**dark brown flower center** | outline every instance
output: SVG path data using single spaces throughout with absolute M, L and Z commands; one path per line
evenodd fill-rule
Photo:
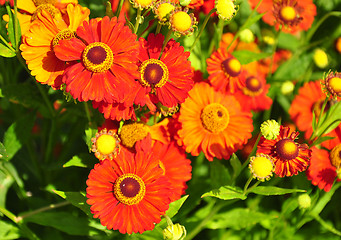
M 234 57 L 230 57 L 222 62 L 222 68 L 226 75 L 230 76 L 235 77 L 239 75 L 241 71 L 241 65 L 239 61 L 235 58 Z
M 243 91 L 245 95 L 251 96 L 255 96 L 259 95 L 262 91 L 263 89 L 263 85 L 261 81 L 257 78 L 253 76 L 249 77 L 248 77 L 245 82 L 245 88 L 243 88 Z
M 298 146 L 293 140 L 289 139 L 281 139 L 283 140 L 279 140 L 275 145 L 275 151 L 278 157 L 283 160 L 289 160 L 293 159 L 297 157 L 299 153 L 299 149 Z
M 116 180 L 114 184 L 113 189 L 114 194 L 118 201 L 119 201 L 124 204 L 129 205 L 133 205 L 138 203 L 142 200 L 145 195 L 146 187 L 144 182 L 140 177 L 136 175 L 131 173 L 126 173 L 128 174 L 124 174 L 118 178 Z
M 161 61 L 157 59 L 148 59 L 142 63 L 139 69 L 140 73 L 141 73 L 141 77 L 140 81 L 142 85 L 147 86 L 158 87 L 162 87 L 168 80 L 169 73 L 168 70 L 167 66 Z
M 112 51 L 109 46 L 108 47 L 105 43 L 99 42 L 95 42 L 90 44 L 84 49 L 82 56 L 82 60 L 86 68 L 90 71 L 98 73 L 99 72 L 104 72 L 106 71 L 112 66 L 113 62 L 113 55 Z

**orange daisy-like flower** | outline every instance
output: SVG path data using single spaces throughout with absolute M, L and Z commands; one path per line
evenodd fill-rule
M 181 105 L 179 120 L 183 127 L 179 131 L 179 136 L 182 140 L 187 152 L 191 153 L 193 156 L 197 156 L 202 150 L 207 158 L 210 162 L 215 157 L 219 159 L 229 159 L 230 155 L 242 147 L 251 136 L 253 129 L 251 113 L 242 111 L 239 102 L 232 96 L 217 92 L 210 86 L 205 83 L 197 83 L 189 93 L 189 98 Z
M 338 147 L 333 148 L 338 152 L 334 155 L 328 151 L 323 149 L 319 149 L 315 147 L 312 148 L 312 154 L 310 166 L 307 170 L 307 176 L 308 180 L 312 181 L 312 184 L 327 192 L 329 192 L 338 174 L 338 169 L 340 168 L 335 167 L 332 163 L 333 159 L 340 161 L 340 154 L 341 146 L 339 143 Z M 340 179 L 337 180 L 340 181 Z
M 234 95 L 241 105 L 244 110 L 247 111 L 253 110 L 254 111 L 261 111 L 266 110 L 270 108 L 273 102 L 271 98 L 266 95 L 271 85 L 266 84 L 266 79 L 261 73 L 256 76 L 252 76 L 246 77 L 244 73 L 241 78 L 242 80 L 243 87 L 238 91 Z
M 164 38 L 162 34 L 155 35 L 150 33 L 147 40 L 140 38 L 140 46 L 139 59 L 138 63 L 140 75 L 139 79 L 140 83 L 140 88 L 139 93 L 141 97 L 137 97 L 142 106 L 145 100 L 140 101 L 146 96 L 143 95 L 149 95 L 151 100 L 155 105 L 159 102 L 166 107 L 173 107 L 180 103 L 184 102 L 188 95 L 188 91 L 192 89 L 193 83 L 193 74 L 190 61 L 187 60 L 190 54 L 189 52 L 185 52 L 183 47 L 173 39 L 170 39 L 160 57 Z
M 313 111 L 317 119 L 320 115 L 322 106 L 326 96 L 322 91 L 320 81 L 315 81 L 306 83 L 299 89 L 298 93 L 292 102 L 289 112 L 291 118 L 297 126 L 300 131 L 305 131 L 305 138 L 309 139 L 312 133 L 313 129 L 312 130 Z M 327 147 L 331 145 L 335 145 L 341 138 L 341 124 L 339 126 L 326 135 L 329 136 L 335 137 L 337 138 L 322 142 L 323 146 Z M 326 111 L 337 101 L 333 100 L 329 100 L 326 105 L 325 110 Z
M 339 100 L 341 99 L 341 73 L 337 72 L 329 72 L 324 78 L 321 82 L 322 87 L 324 92 L 328 97 L 332 99 Z
M 20 47 L 23 56 L 33 76 L 35 76 L 37 81 L 43 84 L 47 84 L 58 89 L 61 84 L 62 75 L 66 67 L 65 63 L 56 57 L 54 51 L 54 47 L 63 39 L 70 39 L 76 36 L 75 32 L 77 28 L 84 20 L 88 19 L 90 13 L 89 9 L 81 7 L 80 5 L 75 5 L 69 4 L 67 8 L 67 23 L 60 19 L 57 21 L 54 20 L 50 13 L 44 10 L 40 13 L 37 14 L 37 19 L 23 37 L 23 42 Z
M 17 13 L 17 15 L 20 25 L 22 35 L 25 35 L 28 30 L 33 22 L 37 19 L 38 13 L 40 13 L 44 10 L 50 13 L 53 18 L 60 18 L 66 12 L 67 4 L 74 4 L 74 5 L 78 4 L 78 0 L 17 0 L 17 6 L 21 11 Z M 8 22 L 7 15 L 4 19 Z
M 54 49 L 56 56 L 63 61 L 72 61 L 64 71 L 63 81 L 66 85 L 66 90 L 76 99 L 83 101 L 93 100 L 98 102 L 103 101 L 110 103 L 117 102 L 124 102 L 127 96 L 129 96 L 135 84 L 135 79 L 138 75 L 136 63 L 138 50 L 138 43 L 136 40 L 136 35 L 132 33 L 130 29 L 122 23 L 117 21 L 116 16 L 111 19 L 107 16 L 102 19 L 91 19 L 90 22 L 84 21 L 82 26 L 78 28 L 76 33 L 79 38 L 73 38 L 69 40 L 63 40 L 59 41 L 59 45 L 56 45 Z
M 290 132 L 290 128 L 281 126 L 280 132 L 277 138 L 273 140 L 267 140 L 262 136 L 257 147 L 257 153 L 263 153 L 268 155 L 272 157 L 274 162 L 275 168 L 274 172 L 280 177 L 290 176 L 295 175 L 305 170 L 309 166 L 311 155 L 311 151 L 307 144 L 298 144 L 295 140 L 299 133 L 297 132 Z
M 168 208 L 171 201 L 169 196 L 172 189 L 167 177 L 163 176 L 163 171 L 159 164 L 160 159 L 151 152 L 146 154 L 144 151 L 139 151 L 135 154 L 126 151 L 122 151 L 117 157 L 111 160 L 107 159 L 94 166 L 89 175 L 87 182 L 87 203 L 92 206 L 90 208 L 95 218 L 100 218 L 101 224 L 110 229 L 119 230 L 122 234 L 129 233 L 127 234 L 142 232 L 153 229 L 156 223 L 160 222 L 162 216 Z
M 224 48 L 220 48 L 215 52 L 207 59 L 207 71 L 209 75 L 208 79 L 211 84 L 216 90 L 220 91 L 224 91 L 234 93 L 237 89 L 242 87 L 241 81 L 239 77 L 242 71 L 242 66 L 239 61 L 235 58 Z
M 262 18 L 264 22 L 270 25 L 275 25 L 276 29 L 279 29 L 279 25 L 283 26 L 283 31 L 290 33 L 296 33 L 297 31 L 308 30 L 311 26 L 314 20 L 314 16 L 316 15 L 316 7 L 312 0 L 263 0 L 259 7 L 256 9 L 260 13 L 265 13 Z M 253 8 L 258 4 L 259 0 L 249 0 L 251 7 Z

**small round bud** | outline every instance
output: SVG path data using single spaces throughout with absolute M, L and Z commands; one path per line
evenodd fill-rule
M 280 125 L 274 120 L 267 120 L 262 123 L 260 129 L 263 136 L 268 140 L 272 140 L 276 139 L 279 134 L 280 130 Z
M 269 30 L 265 29 L 266 30 L 262 30 L 262 34 L 263 40 L 266 44 L 271 45 L 273 45 L 275 42 L 275 36 L 273 32 Z
M 261 181 L 269 180 L 271 177 L 273 173 L 274 169 L 274 165 L 272 160 L 271 157 L 265 154 L 258 154 L 254 157 L 251 157 L 250 160 L 249 167 L 252 173 L 254 178 L 256 178 Z
M 240 34 L 240 40 L 244 42 L 249 43 L 253 42 L 255 38 L 254 39 L 254 35 L 250 29 L 245 29 L 241 31 Z
M 317 49 L 314 51 L 314 55 L 313 58 L 314 62 L 316 65 L 318 67 L 322 69 L 326 67 L 327 67 L 328 63 L 328 57 L 326 53 L 326 52 L 321 49 Z
M 295 85 L 294 86 L 293 82 L 289 81 L 287 81 L 283 83 L 281 87 L 281 92 L 283 95 L 287 95 L 293 92 Z
M 163 236 L 165 240 L 179 240 L 184 239 L 184 238 L 186 235 L 186 231 L 185 227 L 177 223 L 176 224 L 172 224 L 168 226 L 168 227 L 163 230 Z
M 304 209 L 306 209 L 310 207 L 311 205 L 311 200 L 310 196 L 306 193 L 305 194 L 301 194 L 298 198 L 298 200 L 299 208 Z

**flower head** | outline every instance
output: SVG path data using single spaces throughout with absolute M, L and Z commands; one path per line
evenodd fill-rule
M 227 21 L 229 21 L 235 16 L 237 11 L 238 11 L 238 6 L 235 5 L 235 0 L 215 0 L 215 6 L 218 17 Z
M 64 61 L 71 61 L 64 73 L 63 81 L 66 85 L 66 90 L 76 99 L 83 101 L 94 100 L 98 102 L 103 101 L 110 103 L 117 102 L 124 102 L 135 88 L 135 79 L 138 75 L 136 63 L 138 48 L 138 44 L 136 37 L 127 26 L 124 26 L 122 22 L 118 22 L 116 16 L 110 20 L 108 16 L 101 19 L 91 19 L 90 22 L 84 21 L 83 25 L 78 28 L 76 33 L 79 38 L 75 38 L 68 40 L 60 40 L 58 45 L 53 48 L 58 58 Z
M 175 9 L 175 5 L 174 3 L 169 1 L 170 0 L 163 0 L 161 1 L 157 1 L 154 6 L 153 9 L 154 14 L 155 14 L 159 21 L 159 23 L 164 24 L 169 18 L 169 16 L 174 9 Z
M 341 73 L 337 72 L 334 72 L 330 71 L 324 78 L 321 82 L 322 87 L 324 92 L 327 96 L 333 99 L 341 99 Z
M 228 159 L 230 155 L 243 146 L 251 136 L 253 128 L 252 124 L 251 113 L 242 111 L 238 102 L 233 96 L 224 94 L 216 91 L 206 83 L 197 83 L 189 93 L 189 97 L 182 105 L 180 111 L 179 121 L 182 125 L 182 129 L 178 132 L 187 151 L 196 157 L 202 150 L 207 159 L 212 161 L 214 157 L 221 159 Z
M 311 155 L 311 151 L 308 146 L 309 145 L 296 143 L 295 140 L 299 133 L 295 132 L 290 133 L 290 128 L 281 126 L 280 132 L 276 139 L 272 140 L 268 140 L 263 137 L 262 136 L 257 147 L 257 153 L 261 153 L 266 154 L 272 157 L 275 165 L 275 174 L 281 177 L 290 176 L 295 175 L 305 170 L 309 166 Z
M 135 8 L 145 9 L 149 8 L 153 5 L 155 1 L 153 0 L 128 0 L 133 4 L 131 5 Z
M 209 76 L 209 80 L 212 85 L 216 90 L 220 91 L 224 91 L 234 93 L 237 89 L 242 87 L 241 81 L 239 77 L 242 71 L 242 66 L 240 62 L 229 53 L 227 51 L 225 48 L 220 48 L 215 52 L 207 59 L 207 69 Z
M 146 153 L 143 151 L 139 151 L 135 154 L 123 150 L 117 157 L 111 160 L 107 159 L 102 161 L 91 170 L 87 182 L 87 203 L 92 206 L 90 208 L 95 218 L 100 218 L 101 224 L 110 229 L 117 229 L 122 233 L 141 233 L 147 230 L 153 229 L 156 223 L 160 222 L 160 217 L 168 209 L 170 201 L 169 194 L 171 190 L 167 177 L 163 176 L 163 172 L 159 165 L 159 159 L 154 156 L 152 152 Z
M 268 180 L 270 179 L 273 173 L 274 169 L 274 165 L 272 160 L 270 156 L 263 154 L 257 154 L 257 155 L 250 158 L 250 160 L 249 167 L 252 173 L 254 178 L 256 178 L 261 181 Z
M 181 225 L 178 223 L 174 224 L 171 224 L 167 226 L 168 227 L 163 230 L 163 236 L 165 240 L 183 240 L 186 235 L 186 231 L 185 227 Z
M 279 134 L 280 130 L 280 125 L 274 120 L 266 120 L 268 121 L 264 121 L 261 125 L 260 130 L 264 138 L 268 140 L 272 140 L 276 139 Z
M 328 57 L 326 53 L 326 52 L 321 49 L 315 49 L 313 57 L 314 62 L 316 65 L 317 66 L 322 69 L 328 66 Z
M 97 133 L 95 137 L 91 139 L 92 143 L 93 143 L 92 147 L 92 151 L 94 152 L 96 157 L 100 160 L 108 159 L 112 159 L 116 157 L 120 150 L 120 148 L 119 144 L 120 140 L 117 135 L 113 131 L 109 130 L 108 132 L 106 128 L 103 129 Z
M 180 37 L 182 35 L 190 35 L 193 33 L 197 23 L 196 19 L 193 13 L 188 14 L 188 8 L 185 8 L 184 10 L 180 7 L 176 7 L 171 13 L 169 18 L 169 22 L 170 26 L 174 32 L 175 35 Z

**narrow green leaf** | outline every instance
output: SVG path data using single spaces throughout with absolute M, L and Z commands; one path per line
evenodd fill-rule
M 91 139 L 96 136 L 97 131 L 98 133 L 97 126 L 93 126 L 89 125 L 85 130 L 85 133 L 84 140 L 88 147 L 89 152 L 91 152 L 92 146 L 93 143 L 92 143 Z
M 171 218 L 176 215 L 181 207 L 188 197 L 190 195 L 186 195 L 176 201 L 172 202 L 169 207 L 170 208 L 166 211 L 166 215 Z
M 245 24 L 245 25 L 242 26 L 240 30 L 242 30 L 250 28 L 250 26 L 254 24 L 255 23 L 260 20 L 265 13 L 261 13 L 263 14 L 258 14 L 249 19 Z
M 63 232 L 67 233 L 71 235 L 88 236 L 94 235 L 99 231 L 89 226 L 89 222 L 87 218 L 77 217 L 68 212 L 55 212 L 49 211 L 51 212 L 43 212 L 29 216 L 24 219 L 25 222 L 35 223 L 43 226 L 47 226 L 55 228 Z
M 341 102 L 338 102 L 330 107 L 326 114 L 322 115 L 321 122 L 319 125 L 319 127 L 316 131 L 316 136 L 321 136 L 322 134 L 326 134 L 333 130 L 340 124 L 341 120 Z
M 246 200 L 244 199 L 248 198 L 244 195 L 242 190 L 236 187 L 230 186 L 223 186 L 218 189 L 213 190 L 202 195 L 201 197 L 214 197 L 225 200 L 238 199 Z
M 0 201 L 0 207 L 5 207 L 6 205 L 6 198 L 8 190 L 12 185 L 14 183 L 14 179 L 8 174 L 7 175 L 7 171 L 3 168 L 3 164 L 0 164 Z M 0 228 L 1 230 L 1 226 Z M 1 233 L 0 235 L 1 236 Z
M 242 65 L 246 64 L 263 59 L 272 55 L 269 53 L 258 53 L 246 50 L 240 50 L 238 51 L 234 51 L 233 54 L 234 57 L 237 58 Z
M 53 192 L 68 201 L 73 205 L 79 208 L 84 212 L 90 217 L 92 217 L 92 214 L 90 210 L 90 206 L 86 203 L 87 197 L 86 199 L 85 193 L 79 192 L 66 192 L 55 190 L 53 190 Z
M 7 161 L 11 160 L 15 154 L 19 151 L 23 144 L 25 144 L 27 140 L 28 141 L 31 134 L 31 131 L 33 127 L 35 119 L 35 115 L 30 114 L 30 115 L 25 116 L 20 119 L 11 125 L 7 130 L 4 135 L 4 139 L 3 143 L 8 155 Z
M 7 57 L 15 57 L 16 55 L 17 54 L 3 44 L 1 42 L 0 44 L 0 56 Z
M 233 153 L 229 161 L 233 169 L 233 178 L 235 179 L 239 174 L 241 170 L 242 166 L 242 165 L 239 159 L 236 154 Z
M 81 153 L 80 155 L 76 155 L 72 157 L 72 159 L 67 162 L 62 166 L 65 167 L 70 167 L 75 166 L 75 167 L 92 168 L 95 163 L 93 155 L 90 155 L 86 153 Z
M 8 4 L 6 7 L 7 12 L 9 16 L 8 29 L 7 28 L 9 38 L 12 45 L 14 49 L 17 49 L 18 46 L 20 41 L 21 35 L 20 24 L 18 20 L 19 19 L 13 19 L 15 18 L 14 13 Z M 15 31 L 14 21 L 16 21 L 17 31 Z
M 5 147 L 3 144 L 3 143 L 0 142 L 0 160 L 6 160 L 8 159 L 8 155 Z
M 20 237 L 20 230 L 15 226 L 6 222 L 2 221 L 0 221 L 0 239 L 3 240 L 19 239 Z
M 274 219 L 278 217 L 276 215 L 272 215 L 266 214 L 248 209 L 242 208 L 235 208 L 233 210 L 215 215 L 215 216 L 206 226 L 207 228 L 212 229 L 218 229 L 231 228 L 237 230 L 245 229 L 246 228 L 254 225 L 268 219 Z
M 273 195 L 281 195 L 298 192 L 306 192 L 306 190 L 296 189 L 287 189 L 271 186 L 259 186 L 254 188 L 249 191 L 259 195 L 264 195 L 268 196 Z

